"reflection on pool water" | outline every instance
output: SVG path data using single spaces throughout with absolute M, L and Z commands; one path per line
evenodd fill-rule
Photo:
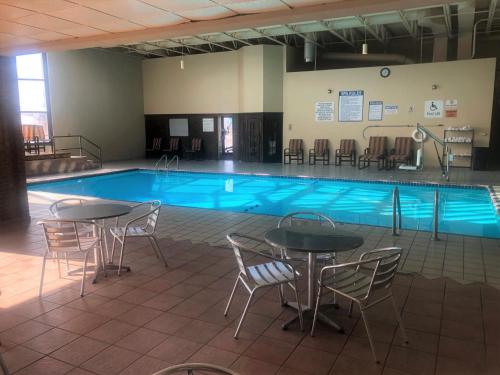
M 390 227 L 392 222 L 392 194 L 395 184 L 367 182 L 357 182 L 308 178 L 289 178 L 266 176 L 184 172 L 158 172 L 147 170 L 135 170 L 45 183 L 29 184 L 29 190 L 78 195 L 137 202 L 158 199 L 164 204 L 180 206 L 281 216 L 292 211 L 313 210 L 328 214 L 337 221 Z M 500 222 L 486 188 L 452 187 L 439 186 L 440 201 L 439 214 L 439 232 L 500 238 Z M 435 186 L 399 184 L 403 228 L 431 231 Z

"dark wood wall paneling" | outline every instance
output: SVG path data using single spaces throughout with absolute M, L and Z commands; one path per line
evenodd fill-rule
M 181 137 L 181 150 L 190 147 L 190 140 L 194 137 L 201 137 L 203 144 L 201 158 L 215 160 L 219 159 L 219 139 L 220 133 L 218 121 L 219 116 L 233 117 L 233 132 L 234 136 L 233 155 L 234 160 L 253 162 L 282 162 L 283 113 L 264 113 L 221 114 L 180 114 L 172 115 L 162 114 L 145 116 L 146 136 L 146 146 L 150 147 L 154 137 L 161 137 L 165 148 L 168 144 L 169 135 L 169 120 L 175 118 L 188 118 L 189 137 Z M 202 132 L 202 118 L 214 118 L 214 132 Z

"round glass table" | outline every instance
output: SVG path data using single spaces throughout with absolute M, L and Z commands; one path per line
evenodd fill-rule
M 288 250 L 298 252 L 307 253 L 308 257 L 308 292 L 307 305 L 301 307 L 305 316 L 312 316 L 315 302 L 317 285 L 316 278 L 316 262 L 318 254 L 329 253 L 337 253 L 352 250 L 360 247 L 364 242 L 364 238 L 353 232 L 319 225 L 305 226 L 290 226 L 272 229 L 265 234 L 265 241 L 270 245 L 280 250 Z M 324 322 L 334 327 L 340 331 L 343 331 L 340 326 L 319 310 L 318 318 Z M 297 316 L 283 325 L 284 330 L 292 323 L 297 320 Z M 294 303 L 286 302 L 290 307 L 297 308 Z

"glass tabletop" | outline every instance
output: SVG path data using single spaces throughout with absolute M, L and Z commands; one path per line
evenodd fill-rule
M 302 252 L 315 252 L 319 253 L 330 252 L 339 252 L 351 250 L 360 247 L 364 242 L 363 237 L 349 231 L 322 226 L 295 226 L 291 227 L 274 228 L 265 234 L 265 241 L 274 247 Z
M 60 208 L 56 215 L 58 219 L 67 220 L 97 220 L 111 218 L 125 215 L 131 212 L 132 207 L 124 204 L 106 203 L 99 203 L 93 204 L 91 203 L 82 205 Z

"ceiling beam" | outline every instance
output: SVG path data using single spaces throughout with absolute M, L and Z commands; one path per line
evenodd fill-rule
M 320 24 L 325 27 L 327 31 L 339 39 L 346 43 L 355 48 L 356 47 L 354 43 L 345 35 L 343 35 L 338 31 L 335 30 L 333 26 L 333 22 L 331 20 L 330 22 L 326 21 L 319 21 Z M 345 30 L 343 30 L 344 32 L 345 34 Z
M 255 28 L 249 28 L 249 30 L 251 30 L 257 33 L 263 37 L 274 42 L 279 44 L 283 46 L 287 46 L 287 43 L 285 43 L 272 36 L 268 35 L 264 32 Z
M 486 33 L 490 33 L 492 26 L 494 16 L 495 16 L 497 4 L 498 1 L 496 0 L 491 0 L 489 8 L 488 17 L 486 28 Z
M 417 31 L 416 23 L 415 21 L 410 23 L 410 22 L 407 18 L 405 12 L 399 9 L 398 13 L 401 20 L 401 22 L 406 29 L 409 34 L 413 39 L 417 39 L 417 34 L 416 29 Z
M 185 54 L 180 51 L 170 48 L 158 45 L 153 43 L 147 42 L 142 42 L 141 44 L 157 48 L 158 49 L 165 50 L 163 51 L 171 52 L 182 55 Z
M 236 37 L 236 35 L 235 33 L 221 32 L 220 34 L 230 37 L 233 40 L 237 41 L 248 46 L 254 45 L 246 40 Z
M 197 46 L 190 45 L 180 41 L 180 40 L 169 39 L 166 41 L 169 41 L 180 45 L 181 46 L 201 52 L 206 53 L 210 53 L 211 51 L 205 49 Z
M 160 57 L 166 57 L 166 55 L 152 51 L 143 50 L 132 46 L 126 45 L 119 45 L 116 47 L 122 48 L 138 53 L 142 55 L 152 55 Z
M 127 44 L 138 43 L 145 40 L 162 40 L 182 38 L 188 35 L 201 35 L 226 31 L 268 27 L 285 23 L 290 24 L 324 19 L 326 14 L 341 18 L 351 17 L 361 14 L 371 14 L 426 7 L 439 6 L 443 5 L 443 0 L 355 0 L 351 1 L 339 1 L 303 7 L 298 7 L 291 10 L 287 9 L 267 12 L 241 15 L 219 19 L 195 22 L 188 22 L 180 24 L 149 28 L 131 31 L 102 34 L 85 37 L 73 38 L 44 42 L 37 42 L 29 45 L 17 46 L 13 45 L 0 48 L 0 54 L 8 55 L 44 51 L 57 51 L 98 47 L 110 47 Z
M 304 40 L 314 44 L 319 47 L 321 48 L 325 48 L 322 45 L 312 38 L 311 38 L 305 34 L 297 30 L 297 26 L 295 25 L 291 25 L 285 24 L 284 26 L 294 34 L 299 36 L 304 39 Z
M 236 48 L 232 48 L 220 43 L 211 41 L 209 38 L 207 38 L 199 36 L 194 36 L 194 38 L 204 41 L 208 43 L 230 51 L 234 51 L 235 49 Z
M 382 25 L 372 25 L 367 21 L 366 17 L 361 16 L 357 16 L 356 18 L 366 29 L 366 31 L 381 43 L 385 45 L 386 43 L 385 34 L 385 30 Z
M 446 30 L 449 38 L 451 38 L 453 33 L 452 26 L 451 17 L 451 13 L 450 8 L 448 4 L 444 4 L 443 7 L 443 14 L 445 22 Z

